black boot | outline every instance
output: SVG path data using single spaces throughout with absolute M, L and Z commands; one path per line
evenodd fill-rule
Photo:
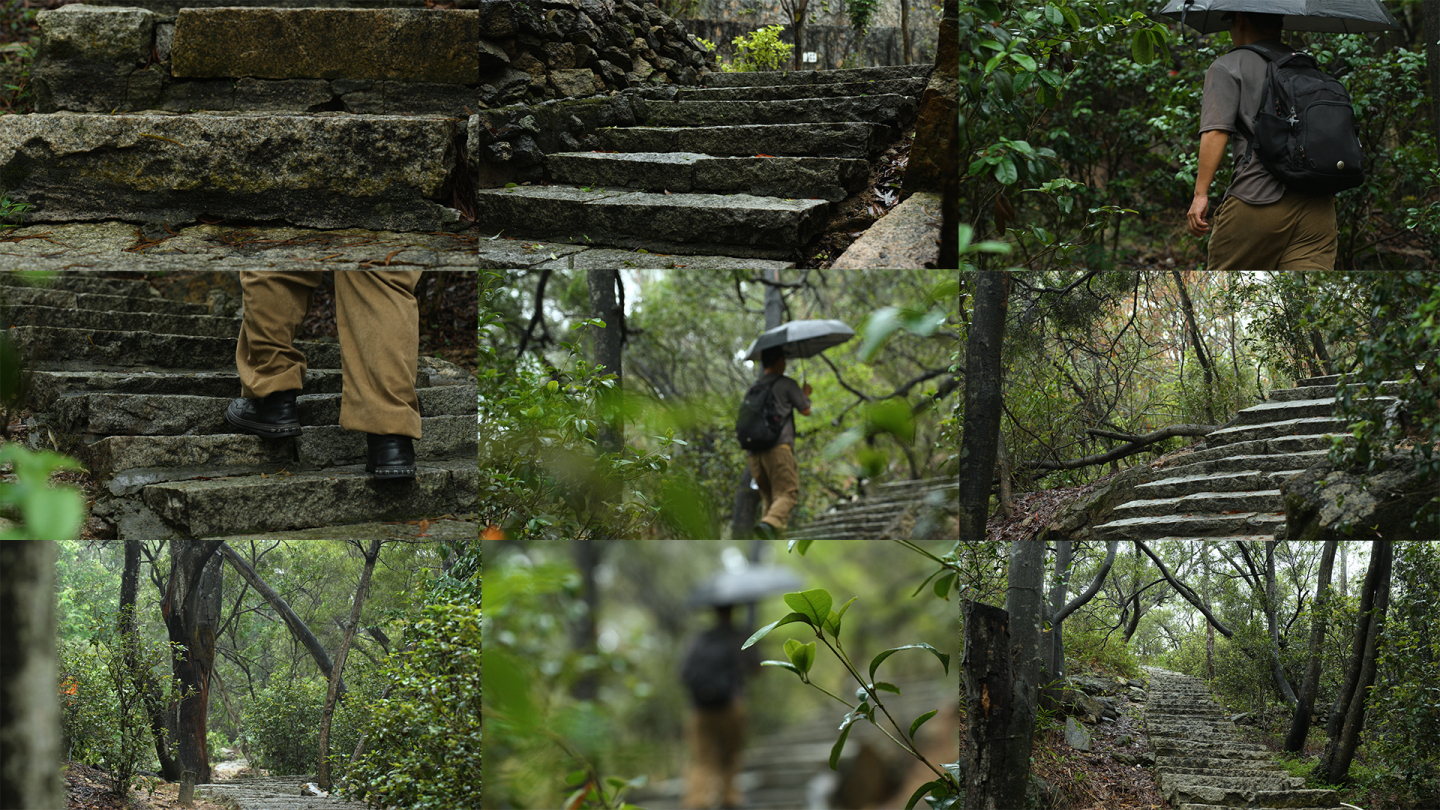
M 366 468 L 376 479 L 414 479 L 416 475 L 415 453 L 412 438 L 407 436 L 367 434 L 368 451 Z
M 282 438 L 297 437 L 301 435 L 301 426 L 295 401 L 300 389 L 275 392 L 265 397 L 256 399 L 236 398 L 228 406 L 225 413 L 225 421 L 241 432 L 268 438 Z

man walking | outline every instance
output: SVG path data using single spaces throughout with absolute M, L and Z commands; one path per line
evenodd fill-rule
M 766 374 L 780 377 L 771 384 L 771 395 L 779 409 L 784 424 L 776 444 L 768 450 L 748 453 L 749 470 L 766 506 L 766 512 L 755 528 L 755 537 L 769 539 L 777 538 L 788 524 L 789 515 L 798 500 L 798 467 L 794 454 L 795 431 L 793 413 L 798 409 L 802 415 L 810 416 L 811 403 L 808 398 L 812 390 L 808 383 L 802 388 L 792 379 L 784 376 L 786 361 L 783 348 L 777 346 L 762 351 L 761 360 Z
M 682 806 L 690 810 L 710 810 L 718 803 L 721 808 L 739 808 L 743 803 L 743 796 L 737 782 L 747 723 L 744 701 L 744 684 L 748 673 L 758 669 L 757 650 L 741 651 L 746 634 L 732 624 L 732 605 L 715 605 L 717 624 L 695 639 L 682 662 L 681 675 L 690 697 L 692 709 L 687 728 L 692 757 Z
M 377 479 L 414 479 L 416 472 L 413 440 L 421 437 L 421 417 L 414 385 L 418 362 L 419 320 L 414 290 L 420 278 L 420 271 L 335 271 L 336 319 L 341 351 L 343 388 L 340 416 L 341 427 L 367 433 L 367 472 Z M 322 271 L 242 271 L 243 317 L 236 353 L 242 397 L 231 402 L 225 413 L 226 422 L 241 432 L 268 438 L 288 438 L 302 435 L 296 401 L 304 380 L 306 358 L 292 343 L 309 306 L 311 291 L 321 283 Z
M 1335 270 L 1338 240 L 1334 196 L 1305 194 L 1289 190 L 1254 156 L 1245 161 L 1254 134 L 1250 127 L 1259 109 L 1267 80 L 1267 58 L 1239 47 L 1261 41 L 1288 52 L 1290 48 L 1279 40 L 1283 17 L 1277 14 L 1232 12 L 1231 37 L 1237 49 L 1214 60 L 1206 74 L 1202 100 L 1199 166 L 1188 222 L 1191 233 L 1199 237 L 1211 232 L 1208 194 L 1228 143 L 1234 135 L 1232 152 L 1235 169 L 1231 184 L 1214 215 L 1214 232 L 1209 242 L 1207 270 Z

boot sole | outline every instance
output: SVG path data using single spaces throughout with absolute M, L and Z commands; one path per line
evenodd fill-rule
M 227 410 L 224 418 L 229 425 L 244 433 L 265 438 L 294 438 L 302 435 L 301 426 L 298 422 L 292 425 L 269 425 L 236 418 Z
M 372 475 L 375 479 L 383 480 L 406 479 L 414 479 L 416 476 L 416 468 L 412 466 L 408 467 L 395 467 L 391 466 L 379 467 L 375 467 L 367 464 L 366 471 Z

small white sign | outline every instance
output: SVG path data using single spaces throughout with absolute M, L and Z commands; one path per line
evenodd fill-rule
M 818 62 L 818 52 L 804 52 L 801 60 L 805 63 L 814 63 Z

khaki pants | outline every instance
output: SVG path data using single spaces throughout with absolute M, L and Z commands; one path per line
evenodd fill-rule
M 738 699 L 721 709 L 693 708 L 687 730 L 693 760 L 687 776 L 685 796 L 682 806 L 688 810 L 710 810 L 718 799 L 722 808 L 738 808 L 743 802 L 743 796 L 735 782 L 739 771 L 746 726 L 746 715 L 742 699 Z
M 780 444 L 768 450 L 748 455 L 749 468 L 766 506 L 766 511 L 761 520 L 778 529 L 786 528 L 790 514 L 798 500 L 798 466 L 790 444 Z
M 1214 231 L 1210 240 L 1207 266 L 1208 270 L 1335 270 L 1338 236 L 1334 197 L 1306 195 L 1287 191 L 1279 201 L 1268 205 L 1254 205 L 1233 197 L 1227 198 L 1214 216 Z
M 340 423 L 345 429 L 375 434 L 421 437 L 421 419 L 414 385 L 418 360 L 418 308 L 413 293 L 420 271 L 340 271 L 334 273 L 338 332 L 341 351 L 343 388 Z M 244 398 L 258 398 L 279 391 L 303 388 L 306 357 L 292 345 L 309 305 L 311 291 L 320 284 L 322 271 L 241 271 L 244 313 L 235 357 Z

